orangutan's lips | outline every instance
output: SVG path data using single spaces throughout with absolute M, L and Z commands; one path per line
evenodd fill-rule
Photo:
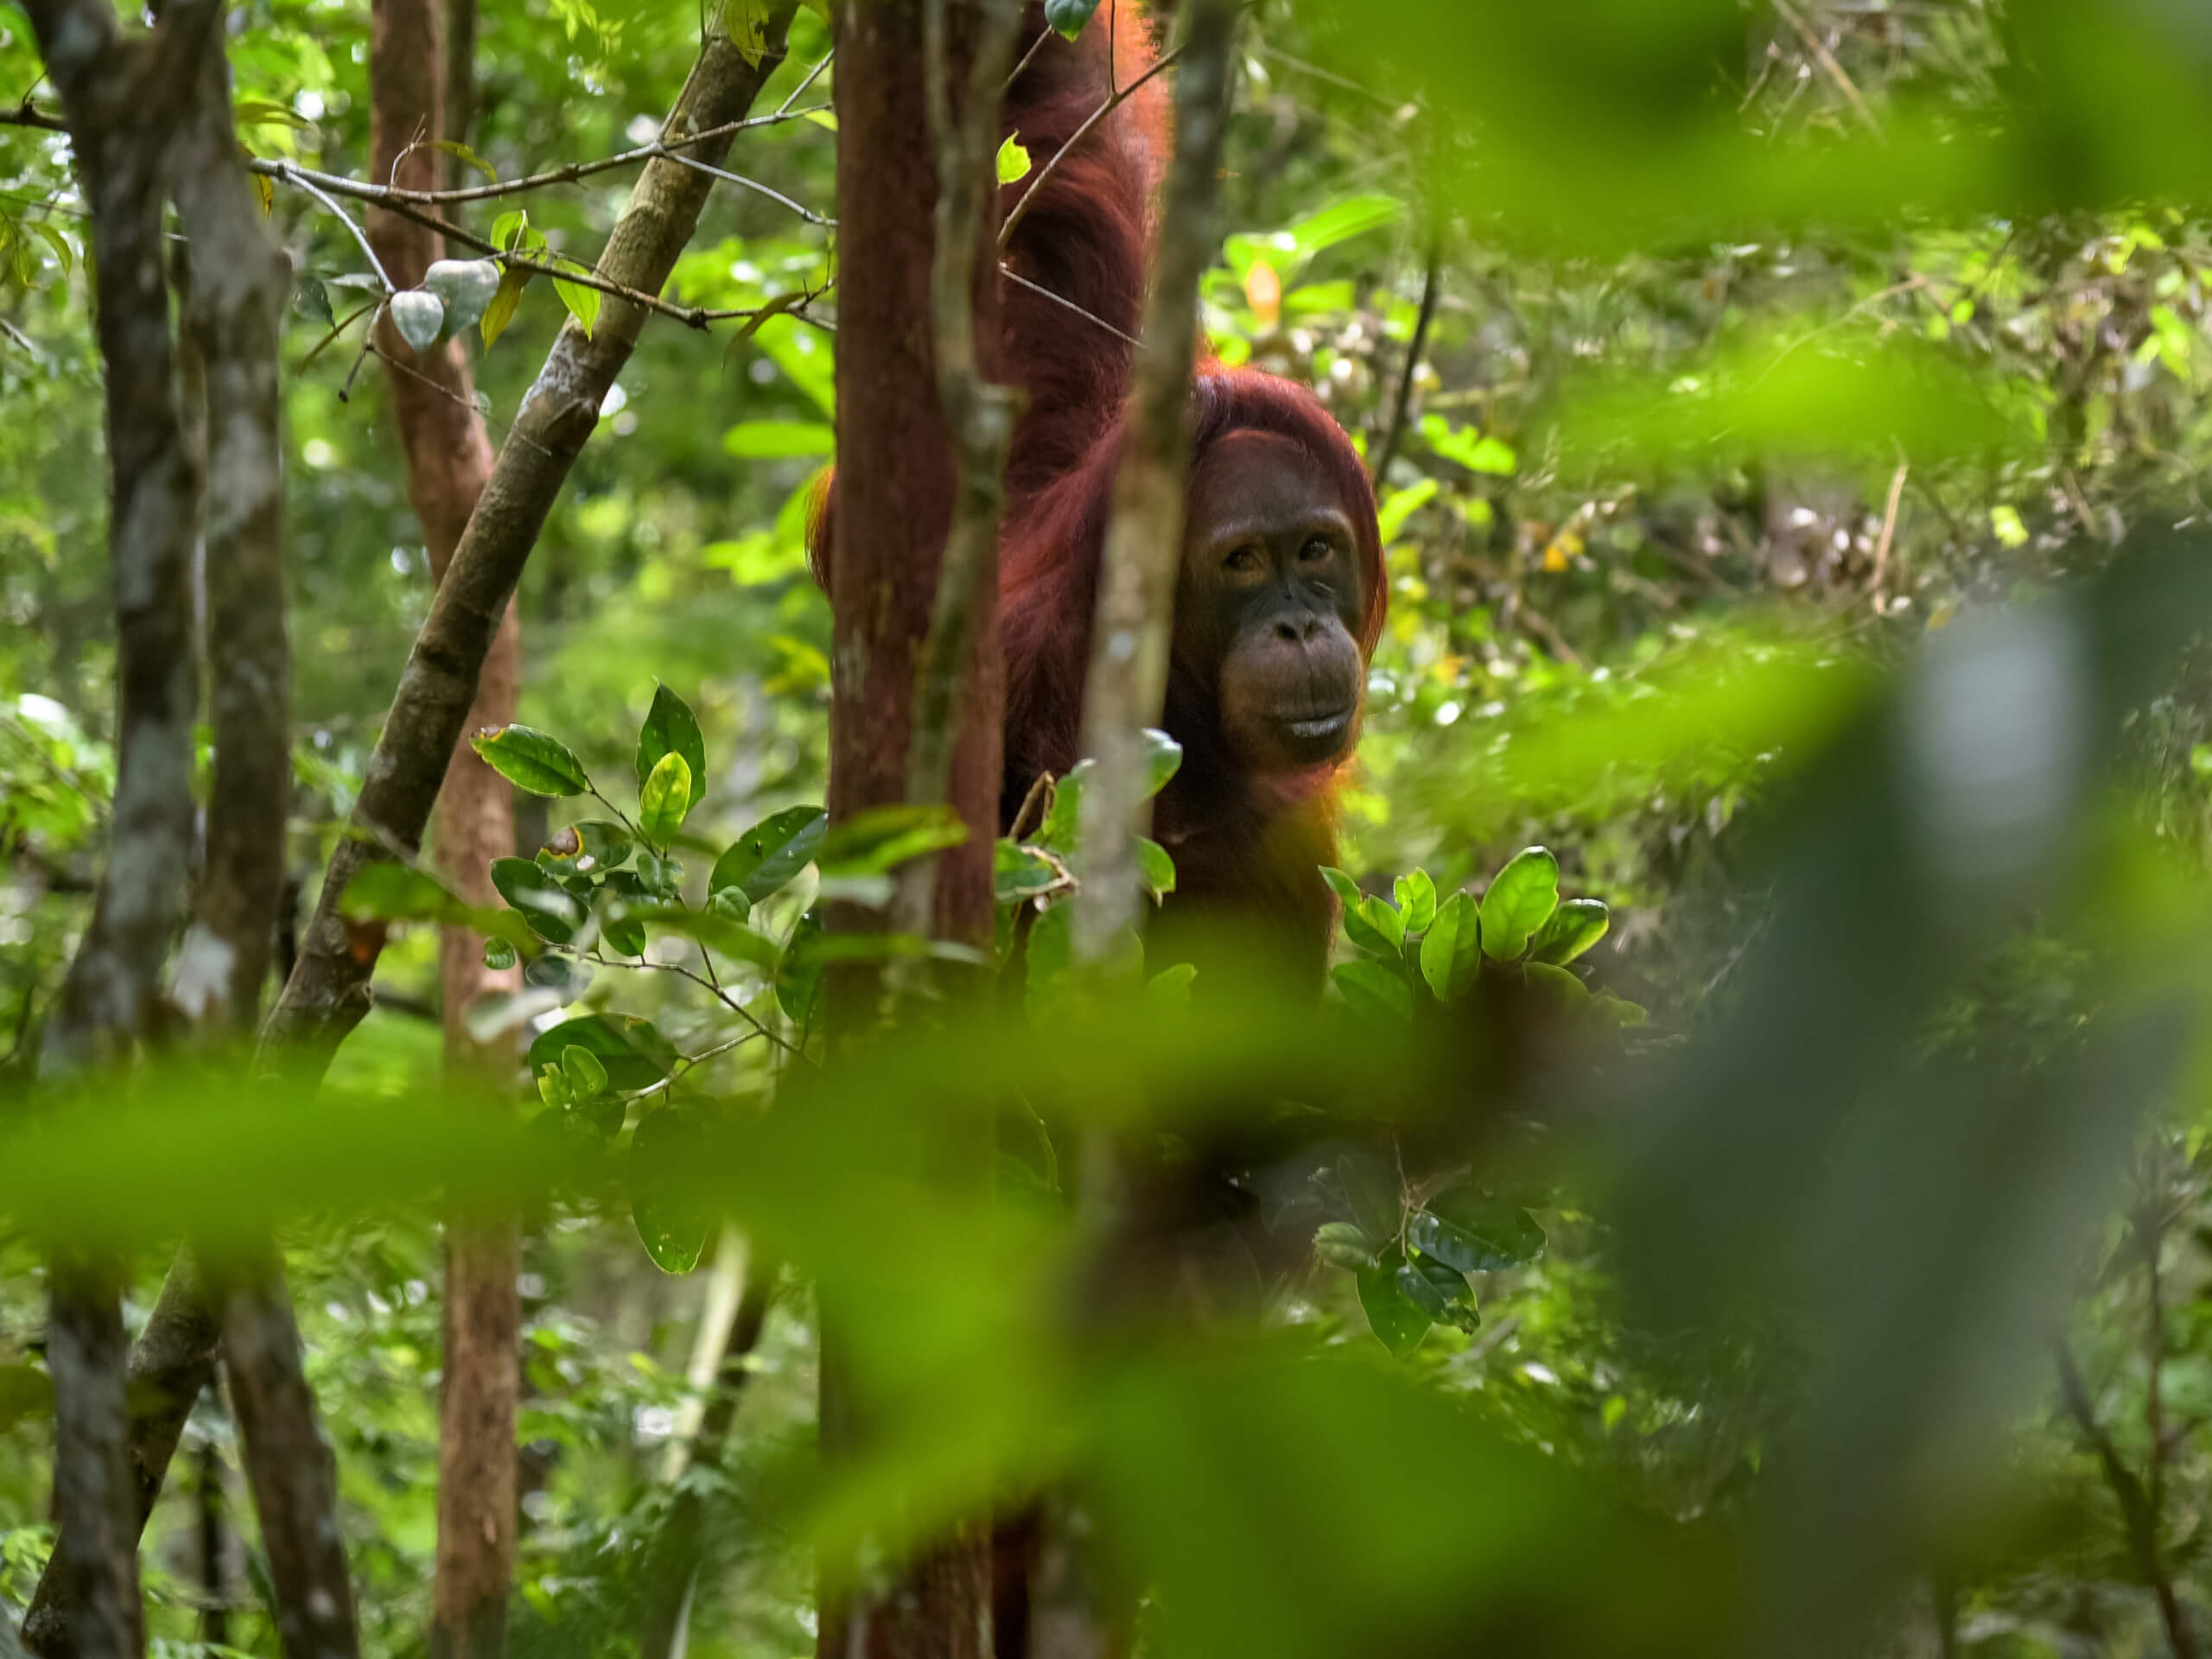
M 1352 709 L 1346 708 L 1327 715 L 1284 721 L 1284 726 L 1292 735 L 1302 741 L 1315 741 L 1339 734 L 1347 728 L 1351 718 Z

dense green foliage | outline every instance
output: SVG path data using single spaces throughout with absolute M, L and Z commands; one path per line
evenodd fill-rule
M 529 1030 L 524 1529 L 517 1654 L 630 1651 L 647 1545 L 679 1489 L 713 1498 L 694 1649 L 739 1656 L 809 1651 L 810 1542 L 861 1532 L 894 1481 L 926 1518 L 1078 1455 L 1103 1461 L 1096 1500 L 1156 1588 L 1162 1652 L 1837 1650 L 2028 1656 L 2164 1651 L 2160 1590 L 2212 1607 L 2212 1151 L 2202 1088 L 2212 690 L 2200 478 L 2212 460 L 2212 33 L 2184 8 L 1932 0 L 1925 5 L 1382 6 L 1264 0 L 1243 44 L 1226 237 L 1204 289 L 1216 349 L 1313 384 L 1370 454 L 1391 446 L 1379 487 L 1390 624 L 1372 677 L 1344 867 L 1325 878 L 1346 902 L 1326 1020 L 1262 1008 L 1194 1026 L 1188 975 L 1155 971 L 1146 1019 L 1093 1024 L 1065 975 L 1077 776 L 1001 847 L 1001 958 L 1021 935 L 1023 1038 L 957 1033 L 794 1113 L 770 1109 L 821 1046 L 821 904 L 880 897 L 900 865 L 946 841 L 941 814 L 895 813 L 824 831 L 830 625 L 802 541 L 811 482 L 833 448 L 835 334 L 797 315 L 750 330 L 652 325 L 531 560 L 521 724 L 478 740 L 519 793 L 522 845 L 493 868 L 506 911 L 477 914 L 526 988 L 480 1027 Z M 282 1208 L 311 1378 L 335 1446 L 365 1640 L 378 1654 L 421 1651 L 429 1603 L 440 1364 L 435 926 L 462 912 L 427 876 L 380 866 L 349 906 L 396 924 L 378 1007 L 341 1052 L 326 1145 L 286 1138 L 189 1078 L 173 1123 L 87 1173 L 27 1131 L 0 1146 L 50 1178 L 0 1234 L 0 1612 L 17 1615 L 49 1545 L 42 1268 L 29 1224 L 68 1202 L 134 1228 L 142 1319 L 166 1255 L 164 1229 L 230 1205 Z M 98 875 L 114 766 L 99 372 L 79 209 L 58 137 L 0 127 L 0 1080 L 12 1102 Z M 285 342 L 298 794 L 293 868 L 310 898 L 429 593 L 382 383 L 355 371 L 364 274 L 355 238 L 315 199 L 274 181 L 270 206 L 301 276 Z M 1078 1344 L 1037 1316 L 1071 1249 L 1060 1171 L 1116 1082 L 1181 1064 L 1387 1103 L 1261 1194 L 1271 1245 L 1236 1255 L 1228 1330 L 1073 1376 Z M 482 10 L 478 122 L 461 167 L 509 181 L 650 141 L 695 52 L 690 9 L 494 0 Z M 242 140 L 254 155 L 360 176 L 367 149 L 367 9 L 352 0 L 256 0 L 232 41 Z M 244 1535 L 231 1642 L 275 1652 L 230 1424 L 203 1402 L 145 1549 L 154 1633 L 175 1655 L 194 1651 L 199 1481 Z M 861 1287 L 910 1391 L 880 1468 L 812 1480 L 816 1287 Z M 732 1453 L 716 1468 L 671 1459 L 709 1281 L 741 1272 L 725 1208 L 792 1267 L 750 1370 Z M 687 306 L 753 307 L 824 287 L 834 237 L 770 194 L 721 188 L 668 296 Z M 958 1075 L 1022 1095 L 1019 1146 L 1000 1124 L 1001 1202 L 979 1217 L 903 1196 L 882 1094 L 928 1121 Z M 634 175 L 626 168 L 458 210 L 490 238 L 589 262 Z M 495 441 L 577 290 L 549 280 L 479 327 L 478 373 Z M 1424 1082 L 1465 1086 L 1440 1050 L 1491 1007 L 1547 1041 L 1472 1135 Z M 834 124 L 821 112 L 742 135 L 732 166 L 819 216 L 832 200 Z M 828 47 L 812 9 L 760 107 L 798 90 Z M 0 93 L 40 79 L 20 19 L 0 13 Z

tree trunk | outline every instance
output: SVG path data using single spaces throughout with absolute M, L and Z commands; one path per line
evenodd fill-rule
M 930 93 L 916 67 L 929 60 L 921 6 L 846 0 L 836 8 L 840 324 L 837 379 L 839 492 L 830 562 L 835 647 L 830 810 L 833 822 L 906 798 L 917 677 L 931 626 L 955 496 L 955 449 L 939 389 L 931 293 L 938 157 L 927 117 Z M 835 1586 L 850 1578 L 827 1562 L 817 1645 L 823 1659 L 979 1659 L 989 1648 L 989 1554 L 984 1529 L 970 1525 L 906 1565 L 883 1591 L 837 1600 Z M 969 826 L 967 843 L 942 855 L 934 886 L 934 931 L 938 937 L 988 947 L 993 931 L 992 868 L 1000 784 L 1002 690 L 995 561 L 985 560 L 975 582 L 945 798 Z M 821 1429 L 825 1457 L 849 1456 L 867 1438 L 837 1323 L 842 1313 L 833 1286 L 823 1295 Z M 964 0 L 950 12 L 942 89 L 948 108 L 958 108 L 975 46 L 976 8 Z M 996 229 L 987 213 L 980 220 L 978 341 L 991 340 Z M 850 1035 L 873 1018 L 874 987 L 850 981 L 834 988 L 833 1015 Z M 863 912 L 832 914 L 836 928 L 874 926 Z
M 446 1230 L 436 1554 L 430 1649 L 435 1659 L 487 1659 L 501 1651 L 514 1554 L 518 1456 L 514 1436 L 519 1385 L 519 1221 L 511 1213 L 449 1216 Z M 423 531 L 433 579 L 442 582 L 495 463 L 461 338 L 415 353 L 385 316 L 378 331 L 412 502 Z M 444 0 L 375 0 L 371 67 L 373 176 L 405 188 L 436 189 L 442 182 L 442 154 L 421 140 L 442 137 L 446 87 L 466 83 L 468 67 L 446 52 Z M 497 906 L 489 865 L 515 850 L 512 790 L 462 739 L 454 748 L 435 811 L 432 850 L 446 885 L 474 905 Z M 439 955 L 446 1069 L 459 1099 L 511 1111 L 513 1036 L 480 1046 L 470 1034 L 467 1013 L 477 998 L 518 988 L 518 970 L 486 968 L 481 937 L 461 926 L 442 930 Z M 522 664 L 518 614 L 511 597 L 482 664 L 467 729 L 509 724 L 515 717 Z M 369 233 L 388 275 L 400 288 L 416 287 L 443 251 L 435 231 L 393 213 L 371 212 Z

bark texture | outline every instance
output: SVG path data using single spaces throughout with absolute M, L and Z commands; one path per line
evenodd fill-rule
M 946 0 L 940 51 L 930 51 L 922 7 L 849 0 L 836 8 L 840 320 L 837 385 L 839 480 L 830 563 L 834 636 L 830 812 L 832 822 L 907 798 L 918 684 L 956 505 L 956 448 L 941 392 L 932 295 L 938 161 L 928 113 L 933 99 L 957 121 L 981 38 L 976 0 Z M 992 862 L 997 825 L 1002 693 L 995 560 L 986 549 L 965 585 L 966 639 L 954 706 L 960 713 L 943 796 L 970 827 L 967 842 L 939 859 L 931 929 L 940 938 L 986 945 L 993 931 Z M 969 1526 L 898 1570 L 892 1582 L 840 1599 L 835 1586 L 851 1577 L 827 1562 L 817 1644 L 823 1659 L 977 1659 L 990 1648 L 989 1549 L 983 1530 Z M 838 1335 L 835 1292 L 824 1294 L 821 1427 L 825 1457 L 851 1456 L 867 1435 Z M 856 1036 L 873 1015 L 871 988 L 851 983 L 838 991 L 836 1014 Z M 971 214 L 985 272 L 995 271 L 994 227 L 988 214 Z M 972 338 L 993 340 L 992 283 L 984 283 Z M 832 916 L 841 929 L 875 925 L 862 912 Z M 935 91 L 917 65 L 937 70 Z
M 1230 48 L 1239 7 L 1235 0 L 1187 0 L 1187 32 L 1178 67 L 1174 148 L 1154 245 L 1153 279 L 1136 364 L 1128 448 L 1116 480 L 1085 693 L 1083 753 L 1097 761 L 1081 811 L 1082 883 L 1074 899 L 1074 941 L 1078 961 L 1101 961 L 1121 931 L 1136 925 L 1143 913 L 1135 843 L 1148 824 L 1141 733 L 1160 723 L 1166 684 L 1175 584 L 1181 556 L 1191 450 L 1191 367 L 1198 344 L 1198 283 L 1213 253 L 1217 184 L 1229 105 Z
M 596 410 L 633 347 L 645 312 L 610 296 L 590 339 L 567 324 L 499 452 L 492 477 L 412 651 L 349 823 L 355 834 L 341 841 L 276 1005 L 262 1027 L 262 1060 L 315 1076 L 369 1007 L 369 984 L 383 941 L 380 929 L 353 929 L 338 913 L 336 902 L 354 874 L 376 859 L 416 851 L 475 693 L 477 679 L 535 538 L 596 420 Z M 599 275 L 658 292 L 692 233 L 712 180 L 677 162 L 650 163 L 599 261 Z M 148 1382 L 149 1397 L 190 1400 L 212 1372 L 213 1317 L 181 1278 L 193 1269 L 181 1258 L 134 1352 L 133 1376 Z M 763 60 L 751 66 L 719 32 L 704 48 L 666 125 L 671 133 L 700 132 L 739 120 L 783 59 L 785 32 L 797 0 L 773 0 Z M 165 1413 L 133 1424 L 132 1451 L 143 1492 L 158 1493 L 178 1432 Z M 690 152 L 717 165 L 728 152 L 728 138 L 701 141 Z
M 204 1 L 175 6 L 149 35 L 124 38 L 105 0 L 39 0 L 27 8 L 47 71 L 59 92 L 90 220 L 98 340 L 105 369 L 110 491 L 109 552 L 118 653 L 116 721 L 118 770 L 108 857 L 92 916 L 43 1034 L 40 1065 L 48 1083 L 67 1085 L 93 1068 L 124 1058 L 158 1018 L 162 968 L 182 914 L 192 824 L 189 773 L 196 695 L 189 594 L 196 475 L 177 402 L 161 227 L 170 146 L 190 107 L 191 70 L 214 30 L 218 8 Z M 128 1351 L 120 1310 L 124 1264 L 97 1247 L 67 1244 L 52 1256 L 48 1358 L 54 1385 L 54 1554 L 22 1636 L 31 1653 L 127 1659 L 143 1649 L 126 1382 Z M 85 1090 L 61 1109 L 96 1109 L 95 1096 Z
M 518 1463 L 515 1436 L 519 1385 L 519 1223 L 512 1213 L 450 1216 L 445 1233 L 437 1537 L 430 1648 L 435 1659 L 476 1659 L 501 1652 L 516 1542 Z M 414 352 L 385 316 L 378 332 L 408 481 L 435 580 L 442 582 L 495 464 L 462 338 Z M 371 62 L 372 177 L 405 189 L 438 188 L 447 156 L 421 140 L 443 137 L 448 89 L 471 84 L 469 67 L 450 48 L 445 25 L 456 9 L 443 0 L 374 0 Z M 435 863 L 449 887 L 475 905 L 497 906 L 489 865 L 516 850 L 512 790 L 463 740 L 454 744 L 434 812 Z M 481 937 L 462 926 L 442 929 L 439 956 L 446 1070 L 480 1084 L 456 1096 L 511 1110 L 512 1035 L 480 1046 L 468 1029 L 467 1009 L 478 998 L 519 988 L 519 970 L 486 968 Z M 505 725 L 515 718 L 522 668 L 518 611 L 511 598 L 489 645 L 465 728 Z M 372 208 L 368 231 L 380 261 L 396 285 L 414 288 L 444 251 L 439 235 L 419 220 Z

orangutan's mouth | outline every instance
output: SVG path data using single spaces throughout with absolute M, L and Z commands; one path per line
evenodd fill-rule
M 1347 707 L 1329 714 L 1287 719 L 1282 722 L 1286 729 L 1295 738 L 1302 741 L 1315 741 L 1340 735 L 1348 727 L 1352 718 L 1353 709 Z

